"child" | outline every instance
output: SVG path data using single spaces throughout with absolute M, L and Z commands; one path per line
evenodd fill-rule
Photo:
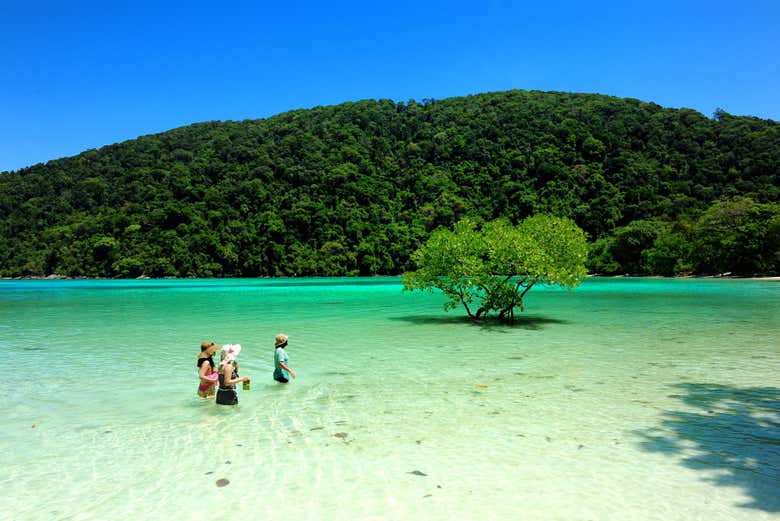
M 223 405 L 234 405 L 238 404 L 238 398 L 235 384 L 241 382 L 249 382 L 250 380 L 248 376 L 239 377 L 237 373 L 237 357 L 241 350 L 240 344 L 225 344 L 221 350 L 221 357 L 219 379 L 219 387 L 216 397 L 216 403 Z

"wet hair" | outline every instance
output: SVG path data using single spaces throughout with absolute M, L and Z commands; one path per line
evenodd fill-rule
M 204 361 L 208 361 L 210 365 L 212 370 L 216 370 L 216 366 L 215 364 L 212 356 L 208 356 L 210 357 L 198 357 L 196 364 L 199 369 Z

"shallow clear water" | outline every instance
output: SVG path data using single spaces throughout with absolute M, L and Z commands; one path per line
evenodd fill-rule
M 0 351 L 6 355 L 8 399 L 5 420 L 0 425 L 0 519 L 214 519 L 227 510 L 243 519 L 318 519 L 755 520 L 780 518 L 780 282 L 743 280 L 589 279 L 572 293 L 554 288 L 533 289 L 520 322 L 514 327 L 465 323 L 460 312 L 443 313 L 441 296 L 402 293 L 399 279 L 340 279 L 133 281 L 0 281 Z M 241 373 L 252 376 L 252 390 L 241 392 L 238 407 L 221 407 L 197 397 L 195 360 L 200 340 L 242 344 Z M 287 387 L 272 382 L 273 336 L 280 331 L 290 335 L 289 356 L 299 378 Z

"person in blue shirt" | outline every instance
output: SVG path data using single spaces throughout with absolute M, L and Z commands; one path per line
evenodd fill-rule
M 290 380 L 295 378 L 295 373 L 289 366 L 289 358 L 286 351 L 286 348 L 288 344 L 288 335 L 281 333 L 276 335 L 275 340 L 275 359 L 273 376 L 276 381 L 282 383 L 288 383 Z

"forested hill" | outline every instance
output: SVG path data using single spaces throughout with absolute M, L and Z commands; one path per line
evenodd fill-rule
M 0 175 L 0 276 L 49 275 L 124 277 L 398 274 L 408 268 L 410 255 L 437 226 L 448 226 L 465 215 L 488 219 L 505 216 L 514 221 L 539 212 L 572 217 L 593 240 L 590 269 L 601 273 L 674 273 L 693 272 L 777 273 L 780 268 L 780 129 L 775 121 L 717 113 L 712 120 L 693 110 L 664 108 L 653 103 L 597 95 L 526 91 L 511 91 L 420 102 L 366 101 L 287 112 L 267 119 L 194 124 Z

